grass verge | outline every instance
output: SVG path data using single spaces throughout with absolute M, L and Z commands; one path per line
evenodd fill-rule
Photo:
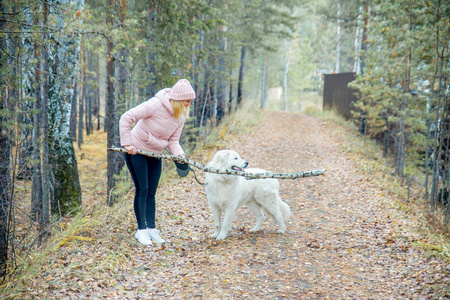
M 373 182 L 387 195 L 394 200 L 397 211 L 408 214 L 409 218 L 417 219 L 420 225 L 417 229 L 421 234 L 428 238 L 424 241 L 419 241 L 412 243 L 416 246 L 424 249 L 429 257 L 440 257 L 450 263 L 450 229 L 448 224 L 444 224 L 441 210 L 432 212 L 428 204 L 424 199 L 424 189 L 423 185 L 424 179 L 424 175 L 419 169 L 408 166 L 408 178 L 401 178 L 396 175 L 392 162 L 389 158 L 383 157 L 381 146 L 374 140 L 359 134 L 357 128 L 334 111 L 330 110 L 319 111 L 309 110 L 308 114 L 318 117 L 324 120 L 338 125 L 343 136 L 342 140 L 342 148 L 351 153 L 356 155 L 361 158 L 358 162 L 361 170 L 371 175 Z

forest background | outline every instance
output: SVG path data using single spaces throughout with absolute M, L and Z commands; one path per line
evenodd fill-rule
M 449 82 L 450 5 L 444 1 L 352 1 L 348 0 L 292 1 L 206 1 L 202 0 L 146 1 L 109 0 L 105 1 L 1 1 L 0 25 L 0 201 L 0 272 L 4 278 L 23 263 L 29 252 L 42 246 L 51 234 L 53 226 L 68 216 L 82 212 L 80 183 L 75 147 L 82 148 L 84 139 L 95 131 L 107 131 L 107 146 L 119 145 L 117 120 L 124 111 L 152 97 L 159 89 L 172 86 L 179 78 L 189 78 L 198 95 L 184 130 L 183 143 L 186 152 L 193 151 L 226 116 L 247 105 L 253 109 L 277 109 L 297 112 L 314 110 L 320 107 L 324 73 L 355 72 L 358 76 L 351 86 L 358 95 L 351 122 L 358 126 L 361 133 L 382 143 L 384 156 L 392 159 L 396 175 L 404 179 L 407 185 L 415 183 L 424 187 L 423 195 L 433 222 L 445 230 L 450 219 L 449 189 Z M 107 166 L 107 196 L 104 200 L 105 205 L 113 206 L 117 201 L 117 189 L 123 164 L 120 154 L 109 151 Z M 17 199 L 17 181 L 27 181 L 32 187 L 31 199 Z

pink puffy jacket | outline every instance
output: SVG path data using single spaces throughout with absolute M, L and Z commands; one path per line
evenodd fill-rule
M 129 110 L 122 115 L 119 122 L 121 146 L 133 145 L 136 149 L 156 153 L 161 153 L 167 146 L 172 155 L 181 155 L 185 153 L 178 142 L 185 122 L 185 116 L 180 116 L 177 120 L 173 116 L 173 110 L 169 100 L 168 94 L 171 90 L 169 87 L 158 92 L 154 97 L 143 103 Z M 130 128 L 136 121 L 137 123 L 133 129 Z

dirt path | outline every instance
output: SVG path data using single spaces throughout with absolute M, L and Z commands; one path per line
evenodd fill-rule
M 165 238 L 170 242 L 165 248 L 141 246 L 131 238 L 134 231 L 132 216 L 125 218 L 126 225 L 120 242 L 133 250 L 119 258 L 121 263 L 113 268 L 110 275 L 91 281 L 78 279 L 82 285 L 63 292 L 56 287 L 48 297 L 64 296 L 68 299 L 92 298 L 96 296 L 106 299 L 448 299 L 450 266 L 436 259 L 427 260 L 421 250 L 411 245 L 418 238 L 414 221 L 393 209 L 393 202 L 358 165 L 357 159 L 343 149 L 339 132 L 334 126 L 310 116 L 278 112 L 266 112 L 263 124 L 249 136 L 233 139 L 226 147 L 237 151 L 250 163 L 250 167 L 261 167 L 274 172 L 292 172 L 326 168 L 326 176 L 292 180 L 280 180 L 282 197 L 291 207 L 292 215 L 284 235 L 275 234 L 275 226 L 271 220 L 264 224 L 262 232 L 252 234 L 247 231 L 253 226 L 254 219 L 245 207 L 236 217 L 230 236 L 223 242 L 215 242 L 209 238 L 213 228 L 213 219 L 202 188 L 191 177 L 171 180 L 169 184 L 161 188 L 158 205 L 158 223 Z M 209 157 L 197 159 L 205 163 Z

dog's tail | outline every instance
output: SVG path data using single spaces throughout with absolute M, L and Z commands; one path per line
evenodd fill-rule
M 291 211 L 289 205 L 280 199 L 280 209 L 283 216 L 284 221 L 287 222 L 289 220 L 291 213 Z

